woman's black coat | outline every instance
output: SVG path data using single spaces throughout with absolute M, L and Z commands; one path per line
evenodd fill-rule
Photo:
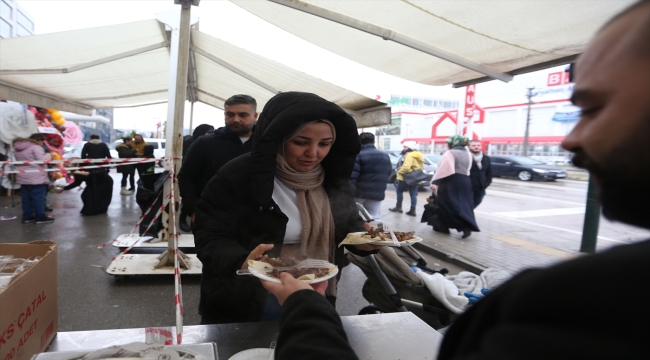
M 269 254 L 279 257 L 288 219 L 272 198 L 277 152 L 284 138 L 292 134 L 301 124 L 319 119 L 329 119 L 336 129 L 336 140 L 329 153 L 322 163 L 325 171 L 325 180 L 323 186 L 327 192 L 335 224 L 335 240 L 338 245 L 349 232 L 363 231 L 363 221 L 360 217 L 354 201 L 354 189 L 348 182 L 360 146 L 355 121 L 338 106 L 315 95 L 306 93 L 283 93 L 272 98 L 266 105 L 257 124 L 252 152 L 236 158 L 223 166 L 207 185 L 197 205 L 194 233 L 198 256 L 203 265 L 200 308 L 204 323 L 218 323 L 258 321 L 262 313 L 267 292 L 256 277 L 239 276 L 235 274 L 251 251 L 261 243 L 276 244 Z M 340 268 L 345 265 L 342 247 L 337 247 L 336 261 Z M 349 251 L 361 255 L 371 254 L 351 247 Z

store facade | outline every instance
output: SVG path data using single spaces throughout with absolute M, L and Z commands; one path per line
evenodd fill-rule
M 570 153 L 562 149 L 560 145 L 565 136 L 572 130 L 579 118 L 579 111 L 569 100 L 573 87 L 564 72 L 556 68 L 539 72 L 527 80 L 534 83 L 530 107 L 530 112 L 526 97 L 526 88 L 514 90 L 504 95 L 494 94 L 486 84 L 485 90 L 492 93 L 481 95 L 481 84 L 477 85 L 477 90 L 474 114 L 470 125 L 467 118 L 463 117 L 462 133 L 469 137 L 482 141 L 484 150 L 487 154 L 522 155 L 527 119 L 530 115 L 528 156 L 547 162 L 562 164 L 570 161 Z M 400 150 L 402 142 L 412 140 L 418 142 L 418 149 L 424 153 L 438 154 L 447 150 L 445 139 L 459 132 L 458 108 L 435 111 L 428 111 L 407 106 L 403 103 L 391 104 L 393 108 L 391 125 L 374 128 L 378 148 L 389 150 Z

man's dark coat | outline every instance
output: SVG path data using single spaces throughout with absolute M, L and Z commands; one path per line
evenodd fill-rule
M 352 174 L 350 178 L 350 183 L 355 186 L 355 197 L 370 200 L 380 201 L 384 200 L 388 179 L 392 170 L 392 165 L 390 161 L 389 155 L 379 150 L 372 144 L 366 144 L 361 146 L 361 150 L 356 159 Z
M 472 186 L 473 191 L 485 189 L 491 184 L 493 176 L 492 175 L 491 161 L 489 157 L 484 154 L 481 163 L 482 167 L 480 170 L 475 162 L 472 158 L 472 164 L 470 172 L 470 179 Z
M 195 212 L 195 207 L 206 185 L 219 169 L 229 161 L 245 153 L 250 152 L 252 143 L 252 138 L 243 143 L 238 135 L 224 127 L 218 129 L 211 135 L 200 136 L 192 143 L 184 157 L 181 169 L 178 175 L 179 189 L 183 202 L 184 212 L 189 215 Z

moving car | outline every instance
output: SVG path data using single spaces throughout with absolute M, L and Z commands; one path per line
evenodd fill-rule
M 523 181 L 538 180 L 543 180 L 554 181 L 558 179 L 566 178 L 567 174 L 565 170 L 559 167 L 546 164 L 537 160 L 528 157 L 520 156 L 512 156 L 490 155 L 493 177 L 514 177 Z

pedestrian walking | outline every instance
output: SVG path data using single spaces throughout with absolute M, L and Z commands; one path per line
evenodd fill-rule
M 258 116 L 256 109 L 257 105 L 256 100 L 250 96 L 241 94 L 230 97 L 224 104 L 224 116 L 225 126 L 218 129 L 211 135 L 198 137 L 191 145 L 184 157 L 181 169 L 178 175 L 179 188 L 186 214 L 193 218 L 196 205 L 206 185 L 223 165 L 235 158 L 251 151 L 254 126 Z
M 410 210 L 405 214 L 412 216 L 416 216 L 416 210 L 418 190 L 418 184 L 416 183 L 409 186 L 404 179 L 404 174 L 423 169 L 424 165 L 424 157 L 419 151 L 415 150 L 416 145 L 417 145 L 415 141 L 407 141 L 403 143 L 402 160 L 398 163 L 398 167 L 396 175 L 396 190 L 397 200 L 395 208 L 390 208 L 389 211 L 401 213 L 403 212 L 402 208 L 403 196 L 404 191 L 408 190 L 410 196 L 411 204 Z
M 478 140 L 471 140 L 469 144 L 469 149 L 472 154 L 473 160 L 470 172 L 470 178 L 472 186 L 474 209 L 481 203 L 486 193 L 486 189 L 491 183 L 493 178 L 492 173 L 491 161 L 488 155 L 485 155 L 482 151 L 482 143 Z
M 142 175 L 154 173 L 155 171 L 155 161 L 145 162 L 136 164 L 136 168 L 141 179 Z M 148 159 L 155 158 L 153 145 L 151 145 L 147 144 L 143 148 L 143 153 L 142 158 L 150 158 Z
M 109 148 L 106 144 L 101 141 L 99 135 L 93 133 L 90 137 L 90 141 L 85 144 L 84 145 L 81 152 L 81 159 L 112 159 Z
M 54 222 L 54 217 L 45 214 L 45 200 L 47 191 L 50 181 L 47 172 L 41 171 L 47 168 L 47 165 L 41 164 L 21 164 L 15 166 L 17 170 L 26 170 L 27 172 L 16 174 L 16 183 L 20 184 L 21 201 L 23 213 L 22 224 L 30 223 L 45 224 Z M 47 161 L 51 160 L 51 155 L 45 152 L 43 148 L 45 138 L 43 134 L 35 133 L 28 138 L 18 138 L 14 139 L 13 144 L 16 161 L 30 162 L 33 161 Z M 35 173 L 34 170 L 42 170 Z
M 191 135 L 186 135 L 183 139 L 182 155 L 184 159 L 188 151 L 192 144 L 197 139 L 201 136 L 208 135 L 212 135 L 214 132 L 214 126 L 207 124 L 201 124 L 196 127 Z M 184 201 L 181 202 L 180 221 L 180 229 L 185 232 L 191 232 L 191 226 L 187 222 L 187 218 L 190 214 L 187 210 Z
M 450 228 L 463 232 L 462 239 L 470 236 L 472 231 L 480 231 L 476 223 L 473 211 L 474 205 L 472 186 L 469 176 L 471 167 L 474 160 L 467 146 L 470 140 L 460 135 L 456 135 L 447 139 L 449 150 L 445 152 L 438 163 L 438 169 L 432 179 L 431 188 L 436 195 L 436 201 L 438 206 L 437 215 L 442 227 L 434 226 L 434 230 L 439 232 L 448 233 Z
M 120 195 L 131 195 L 135 190 L 135 182 L 134 178 L 135 174 L 135 165 L 119 165 L 117 168 L 117 172 L 122 174 L 121 187 Z M 125 137 L 123 140 L 123 144 L 119 144 L 114 148 L 118 152 L 119 158 L 136 158 L 136 151 L 133 147 L 133 139 L 129 137 Z M 127 190 L 127 180 L 128 180 L 130 186 Z
M 381 204 L 385 197 L 388 179 L 392 170 L 392 165 L 388 154 L 378 150 L 375 146 L 375 138 L 372 133 L 362 132 L 359 136 L 361 147 L 360 153 L 357 155 L 353 171 L 349 181 L 355 188 L 355 201 L 364 206 L 375 221 L 379 221 L 381 217 Z
M 149 145 L 143 140 L 143 136 L 140 134 L 134 134 L 134 140 L 132 146 L 135 152 L 137 158 L 145 158 L 145 147 Z M 143 173 L 149 167 L 135 166 L 139 176 L 140 177 Z M 137 165 L 142 165 L 141 163 Z

